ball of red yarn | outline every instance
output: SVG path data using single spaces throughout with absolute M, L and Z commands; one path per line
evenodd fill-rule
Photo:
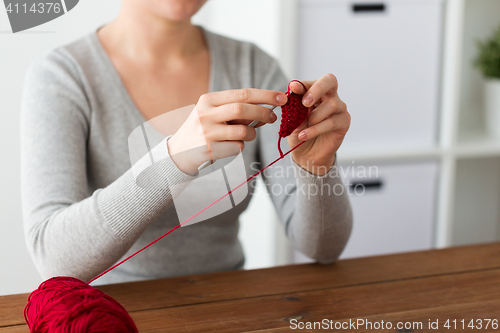
M 113 332 L 134 333 L 138 332 L 136 325 L 125 309 L 115 300 L 101 291 L 75 278 L 69 277 L 54 277 L 42 283 L 39 288 L 31 293 L 24 311 L 25 319 L 31 333 L 84 333 Z

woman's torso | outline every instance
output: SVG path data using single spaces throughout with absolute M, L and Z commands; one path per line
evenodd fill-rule
M 87 170 L 89 195 L 96 190 L 107 186 L 127 171 L 131 165 L 127 144 L 129 134 L 147 119 L 140 113 L 99 41 L 98 36 L 94 33 L 64 48 L 80 68 L 82 83 L 89 105 L 90 112 L 88 116 L 89 128 L 87 143 Z M 178 230 L 173 234 L 100 279 L 99 283 L 106 283 L 184 275 L 242 268 L 244 261 L 243 251 L 237 237 L 238 231 L 238 216 L 248 205 L 251 195 L 248 195 L 239 205 L 221 214 L 203 222 Z M 215 91 L 240 88 L 255 87 L 255 77 L 251 74 L 254 63 L 254 47 L 250 44 L 233 41 L 204 31 L 209 47 L 211 61 L 209 91 Z M 166 232 L 179 223 L 175 205 L 171 205 L 142 235 L 125 255 L 127 256 Z M 255 141 L 246 144 L 243 154 L 247 175 L 253 173 L 255 167 L 250 165 L 257 160 L 258 150 Z M 205 183 L 199 186 L 203 188 L 193 193 L 193 200 L 209 196 L 214 181 L 207 177 Z M 252 192 L 253 186 L 249 185 L 248 192 Z

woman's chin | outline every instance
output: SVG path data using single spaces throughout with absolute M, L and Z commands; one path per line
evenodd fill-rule
M 174 21 L 188 21 L 197 13 L 207 0 L 134 0 L 139 2 L 149 10 L 156 15 L 167 20 Z

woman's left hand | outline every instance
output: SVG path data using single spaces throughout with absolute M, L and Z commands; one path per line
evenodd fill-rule
M 351 119 L 350 115 L 347 111 L 347 106 L 339 97 L 337 93 L 338 85 L 336 77 L 331 74 L 327 74 L 316 81 L 302 81 L 307 88 L 307 92 L 299 82 L 290 82 L 290 90 L 295 93 L 303 96 L 302 101 L 303 105 L 309 108 L 309 116 L 287 139 L 290 147 L 294 147 L 301 142 L 306 141 L 291 153 L 293 160 L 304 169 L 316 175 L 324 175 L 330 170 L 335 161 L 335 155 L 341 144 L 349 128 Z

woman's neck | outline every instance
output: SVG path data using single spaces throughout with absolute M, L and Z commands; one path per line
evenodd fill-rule
M 128 58 L 139 63 L 157 64 L 166 63 L 172 64 L 178 61 L 184 61 L 196 55 L 201 51 L 207 48 L 202 32 L 196 27 L 191 24 L 190 20 L 182 21 L 172 21 L 156 16 L 140 6 L 122 6 L 119 16 L 112 22 L 99 30 L 98 34 L 100 38 L 105 44 L 107 49 L 120 53 L 120 56 Z

